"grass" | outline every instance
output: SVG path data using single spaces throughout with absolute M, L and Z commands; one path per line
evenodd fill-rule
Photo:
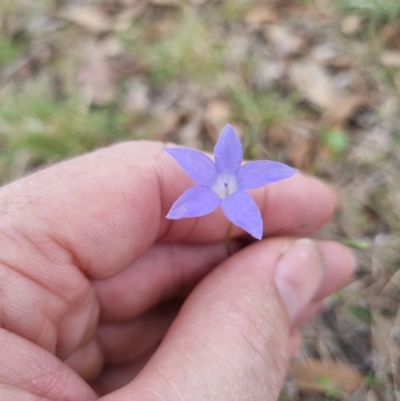
M 233 104 L 233 108 L 234 118 L 238 121 L 246 124 L 253 128 L 255 131 L 259 131 L 261 127 L 265 128 L 275 124 L 282 123 L 295 114 L 295 96 L 289 96 L 284 98 L 276 92 L 272 91 L 258 93 L 250 90 L 244 86 L 238 85 L 230 87 L 230 98 Z
M 257 0 L 231 0 L 229 1 L 223 1 L 221 8 L 221 15 L 223 16 L 224 20 L 228 22 L 232 22 L 237 20 L 241 18 L 249 11 L 253 9 L 261 1 Z
M 247 147 L 246 157 L 252 158 L 251 149 L 258 134 L 262 131 L 274 125 L 278 125 L 283 124 L 294 118 L 296 111 L 297 96 L 295 95 L 284 97 L 276 91 L 255 92 L 248 88 L 244 85 L 237 83 L 230 86 L 228 91 L 230 100 L 232 104 L 232 116 L 233 120 L 246 126 L 248 135 L 246 139 L 247 143 Z
M 126 139 L 134 137 L 127 128 L 129 121 L 132 117 L 116 111 L 113 106 L 105 108 L 90 109 L 73 93 L 69 94 L 65 99 L 59 100 L 53 98 L 43 80 L 35 80 L 21 92 L 5 98 L 0 105 L 0 120 L 2 128 L 0 135 L 0 140 L 6 150 L 0 157 L 0 172 L 10 171 L 5 176 L 13 174 L 13 161 L 28 156 L 29 164 L 33 166 L 70 157 L 108 144 L 120 139 Z
M 341 392 L 338 386 L 332 381 L 330 377 L 324 376 L 319 376 L 317 379 L 317 383 L 322 387 L 324 388 L 325 392 L 325 397 L 329 400 L 335 400 L 340 398 Z
M 163 33 L 163 27 L 155 30 L 153 18 L 143 18 L 127 32 L 119 34 L 120 39 L 135 58 L 148 67 L 148 79 L 153 90 L 159 91 L 172 82 L 186 80 L 204 88 L 220 88 L 232 105 L 232 122 L 240 123 L 247 127 L 247 157 L 251 157 L 251 150 L 258 133 L 273 125 L 284 123 L 294 117 L 297 99 L 295 95 L 284 97 L 278 91 L 256 92 L 244 83 L 252 67 L 247 59 L 243 65 L 236 66 L 237 71 L 230 70 L 225 64 L 228 49 L 229 37 L 222 33 L 215 33 L 211 27 L 213 19 L 209 14 L 186 9 L 178 9 L 171 14 L 173 23 Z M 133 116 L 129 116 L 116 104 L 108 108 L 90 109 L 83 104 L 70 81 L 71 71 L 76 70 L 75 61 L 67 60 L 54 60 L 51 69 L 61 73 L 68 86 L 68 92 L 64 100 L 54 99 L 48 82 L 35 78 L 30 80 L 0 104 L 0 121 L 4 128 L 0 133 L 0 140 L 6 150 L 0 157 L 0 173 L 8 177 L 13 169 L 13 158 L 28 157 L 30 166 L 73 156 L 117 140 L 131 137 L 128 126 L 132 125 Z M 240 18 L 258 2 L 235 0 L 220 6 L 221 16 L 229 22 Z M 19 55 L 20 46 L 10 38 L 0 42 L 0 67 L 7 64 Z M 7 9 L 10 13 L 17 11 L 16 7 Z
M 364 15 L 368 19 L 377 23 L 381 23 L 398 18 L 400 15 L 400 2 L 396 0 L 338 0 L 336 3 L 340 10 L 347 13 L 356 13 Z
M 28 0 L 2 0 L 0 3 L 0 14 L 2 17 L 13 16 L 24 16 L 28 18 L 38 15 L 42 15 L 54 7 L 54 0 L 37 0 L 33 2 Z
M 395 232 L 400 234 L 400 215 L 396 209 L 397 196 L 400 192 L 400 178 L 397 174 L 397 172 L 384 172 L 386 176 L 382 181 L 381 185 L 377 188 L 371 200 L 370 207 L 375 214 L 380 217 L 390 231 Z M 392 177 L 386 177 L 388 175 L 392 175 Z
M 153 40 L 148 38 L 147 43 L 142 43 L 139 50 L 139 54 L 143 61 L 149 65 L 151 83 L 156 86 L 164 85 L 176 79 L 187 79 L 205 85 L 211 85 L 224 70 L 224 57 L 226 49 L 218 36 L 213 34 L 211 29 L 205 20 L 193 12 L 189 11 L 184 11 L 177 17 L 176 26 L 168 35 Z M 136 51 L 139 49 L 135 46 Z
M 351 316 L 368 325 L 371 325 L 372 321 L 371 312 L 369 308 L 365 306 L 359 305 L 356 305 L 348 307 L 347 311 L 349 314 Z
M 4 65 L 5 67 L 8 63 L 12 62 L 17 58 L 21 51 L 21 48 L 19 44 L 16 40 L 2 36 L 0 32 L 0 70 Z
M 364 376 L 364 382 L 366 386 L 370 389 L 376 389 L 381 388 L 384 384 L 384 379 L 383 379 L 379 377 L 376 374 L 370 373 Z
M 227 66 L 225 61 L 228 55 L 229 41 L 229 36 L 225 37 L 223 33 L 214 33 L 210 26 L 210 22 L 214 17 L 205 13 L 201 14 L 186 10 L 178 10 L 175 14 L 175 26 L 167 34 L 155 35 L 150 27 L 154 23 L 143 20 L 140 23 L 140 29 L 135 28 L 123 38 L 134 56 L 139 57 L 142 62 L 149 66 L 149 79 L 152 86 L 158 91 L 172 82 L 182 80 L 193 83 L 204 88 L 218 89 L 225 94 L 227 100 L 232 104 L 232 122 L 240 123 L 247 127 L 245 140 L 250 150 L 257 135 L 263 130 L 273 125 L 283 123 L 293 118 L 295 114 L 297 99 L 296 93 L 286 97 L 274 89 L 269 91 L 257 92 L 244 83 L 255 67 L 250 61 L 246 59 L 236 67 Z M 227 22 L 232 18 L 240 18 L 258 2 L 237 1 L 221 4 L 221 14 Z M 246 157 L 252 157 L 250 152 Z

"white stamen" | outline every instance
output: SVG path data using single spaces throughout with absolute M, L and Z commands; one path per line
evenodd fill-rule
M 237 186 L 236 177 L 235 175 L 228 175 L 224 174 L 224 175 L 220 174 L 217 179 L 215 183 L 211 188 L 221 199 L 223 199 L 230 195 L 237 190 Z

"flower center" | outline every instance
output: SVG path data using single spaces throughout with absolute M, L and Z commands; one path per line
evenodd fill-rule
M 223 199 L 230 195 L 237 190 L 237 184 L 235 175 L 219 174 L 216 181 L 212 187 L 210 188 L 222 199 Z

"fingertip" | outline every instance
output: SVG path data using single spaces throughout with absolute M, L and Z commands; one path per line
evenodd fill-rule
M 318 212 L 321 226 L 331 219 L 331 218 L 334 213 L 337 206 L 337 202 L 338 198 L 337 193 L 329 184 L 316 177 L 306 175 L 301 172 L 295 175 L 294 175 L 293 179 L 299 178 L 299 184 L 295 183 L 292 185 L 305 185 L 303 190 L 311 201 L 318 199 L 318 203 L 313 202 L 313 208 L 315 212 Z
M 328 221 L 332 216 L 336 207 L 337 197 L 335 192 L 331 187 L 320 180 L 314 177 L 298 173 L 285 180 L 268 185 L 259 192 L 253 192 L 261 207 L 261 211 L 265 225 L 264 234 L 269 235 L 276 233 L 276 228 L 280 226 L 280 234 L 299 235 L 308 235 L 318 229 Z
M 315 299 L 321 299 L 329 295 L 351 281 L 356 265 L 356 261 L 354 253 L 347 247 L 335 241 L 318 241 L 318 245 L 323 259 L 325 263 L 325 275 Z

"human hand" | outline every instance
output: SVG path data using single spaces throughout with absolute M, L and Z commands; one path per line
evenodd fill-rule
M 309 236 L 331 216 L 336 200 L 330 189 L 315 179 L 298 174 L 290 179 L 253 191 L 254 198 L 261 209 L 266 239 L 248 246 L 227 259 L 223 242 L 228 223 L 220 211 L 198 219 L 170 221 L 164 219 L 171 205 L 191 183 L 179 166 L 163 151 L 163 144 L 138 142 L 122 144 L 62 163 L 5 186 L 0 191 L 0 400 L 48 400 L 67 401 L 97 400 L 100 393 L 102 401 L 239 400 L 276 400 L 285 375 L 288 362 L 299 345 L 298 326 L 318 310 L 321 300 L 349 279 L 352 263 L 351 253 L 339 244 L 324 241 L 294 240 L 293 237 Z M 231 235 L 238 237 L 243 233 L 237 228 Z

